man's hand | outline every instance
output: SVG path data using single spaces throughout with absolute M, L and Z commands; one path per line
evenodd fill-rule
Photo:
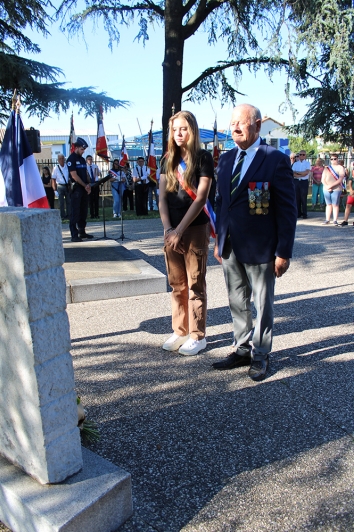
M 290 264 L 290 260 L 289 259 L 285 259 L 278 257 L 276 257 L 274 267 L 275 275 L 278 279 L 279 278 L 288 270 Z
M 89 194 L 91 193 L 91 188 L 90 184 L 87 184 L 85 187 L 85 189 L 88 195 Z
M 221 264 L 222 264 L 222 259 L 218 254 L 218 246 L 219 245 L 215 244 L 214 249 L 214 256 L 217 261 Z

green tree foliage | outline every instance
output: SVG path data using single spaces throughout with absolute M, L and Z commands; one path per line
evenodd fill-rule
M 342 147 L 354 147 L 354 103 L 352 94 L 350 89 L 347 84 L 347 90 L 338 82 L 329 79 L 325 79 L 321 86 L 304 90 L 299 94 L 303 98 L 311 98 L 312 102 L 308 105 L 308 110 L 304 117 L 294 126 L 287 128 L 290 132 L 297 134 L 302 134 L 306 139 L 310 139 L 316 136 L 321 136 L 324 143 L 329 142 L 336 142 Z
M 109 37 L 109 47 L 120 41 L 119 24 L 129 24 L 136 16 L 140 22 L 140 31 L 136 38 L 145 42 L 148 38 L 148 24 L 158 23 L 164 26 L 165 34 L 163 69 L 163 127 L 165 132 L 173 103 L 176 111 L 180 110 L 182 98 L 193 101 L 199 101 L 208 98 L 220 98 L 222 102 L 236 101 L 243 69 L 247 68 L 256 74 L 260 68 L 264 68 L 270 77 L 275 70 L 286 69 L 289 81 L 294 80 L 298 91 L 309 89 L 309 79 L 314 78 L 317 84 L 322 84 L 322 76 L 331 68 L 338 83 L 351 78 L 353 74 L 352 48 L 351 38 L 354 14 L 351 3 L 341 0 L 256 0 L 128 0 L 107 0 L 103 3 L 96 0 L 86 0 L 86 7 L 82 12 L 76 13 L 78 0 L 63 0 L 57 15 L 62 18 L 62 25 L 71 35 L 83 31 L 85 23 L 90 20 L 95 23 L 101 18 Z M 210 67 L 183 87 L 182 79 L 185 41 L 193 36 L 200 28 L 207 32 L 209 45 L 221 40 L 225 42 L 226 48 L 225 59 Z M 287 85 L 287 98 L 285 105 L 291 105 L 290 85 Z M 230 82 L 225 73 L 232 69 L 234 81 Z
M 320 135 L 324 142 L 338 142 L 342 147 L 354 146 L 354 103 L 353 99 L 354 79 L 354 28 L 352 3 L 347 1 L 326 0 L 317 4 L 319 12 L 307 14 L 299 28 L 303 32 L 308 54 L 308 68 L 317 73 L 315 83 L 311 86 L 304 84 L 298 95 L 303 98 L 311 100 L 307 113 L 293 126 L 286 128 L 293 134 L 302 135 L 308 140 Z
M 0 120 L 4 121 L 8 116 L 11 105 L 11 99 L 15 88 L 20 93 L 22 102 L 31 115 L 37 115 L 42 119 L 49 116 L 51 112 L 67 111 L 72 104 L 76 105 L 88 115 L 94 116 L 101 104 L 105 110 L 125 105 L 127 103 L 107 97 L 105 93 L 95 93 L 90 86 L 78 89 L 64 89 L 64 83 L 56 81 L 62 73 L 60 69 L 45 64 L 21 57 L 20 53 L 40 53 L 39 47 L 24 35 L 25 28 L 30 28 L 45 35 L 49 35 L 47 25 L 52 21 L 48 13 L 52 6 L 49 1 L 31 0 L 3 0 L 0 5 Z
M 305 150 L 308 156 L 311 157 L 318 155 L 318 145 L 316 139 L 309 142 L 302 137 L 298 136 L 289 136 L 289 147 L 292 152 L 297 153 L 302 150 Z

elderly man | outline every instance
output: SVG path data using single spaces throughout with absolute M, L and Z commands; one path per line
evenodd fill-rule
M 70 183 L 68 166 L 65 162 L 65 157 L 61 152 L 57 158 L 58 162 L 57 166 L 54 167 L 52 175 L 52 179 L 54 180 L 54 190 L 58 191 L 60 210 L 60 214 L 62 219 L 69 219 L 70 215 L 70 191 L 71 187 Z
M 294 177 L 295 181 L 295 185 L 297 208 L 297 217 L 307 219 L 307 198 L 309 186 L 309 178 L 311 170 L 311 166 L 310 162 L 306 160 L 306 151 L 302 150 L 299 153 L 299 159 L 296 159 L 292 167 Z
M 268 370 L 273 332 L 273 310 L 275 277 L 281 277 L 288 269 L 294 241 L 297 215 L 293 175 L 288 156 L 264 143 L 259 136 L 261 125 L 261 112 L 256 108 L 247 104 L 241 104 L 234 109 L 231 124 L 231 134 L 237 146 L 220 157 L 217 171 L 218 179 L 218 186 L 216 230 L 217 234 L 214 256 L 222 263 L 227 288 L 234 331 L 234 351 L 225 359 L 213 364 L 213 369 L 226 370 L 246 365 L 250 366 L 248 374 L 251 379 L 257 381 L 264 379 Z M 252 319 L 251 300 L 252 292 L 257 315 L 254 329 Z

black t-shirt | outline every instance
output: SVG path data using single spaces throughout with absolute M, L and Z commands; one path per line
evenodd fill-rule
M 178 190 L 166 193 L 166 197 L 169 211 L 170 220 L 172 227 L 177 227 L 193 202 L 192 198 L 188 194 L 179 183 Z M 199 150 L 194 178 L 194 185 L 196 189 L 198 186 L 200 177 L 203 176 L 210 178 L 214 181 L 214 163 L 211 153 L 205 150 Z M 201 225 L 208 223 L 209 218 L 203 209 L 200 213 L 190 225 L 191 226 Z M 163 160 L 161 167 L 161 174 L 165 174 L 165 160 Z M 214 188 L 212 185 L 209 195 L 209 199 L 212 203 L 212 191 Z
M 88 183 L 87 171 L 87 167 L 85 159 L 81 156 L 74 152 L 68 157 L 67 161 L 67 165 L 70 173 L 74 171 L 76 171 L 78 175 L 84 183 Z M 70 176 L 71 181 L 75 183 L 76 185 L 80 184 L 75 182 Z

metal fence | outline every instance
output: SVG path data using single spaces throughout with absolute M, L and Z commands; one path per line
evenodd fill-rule
M 56 159 L 42 159 L 36 161 L 39 171 L 42 176 L 43 167 L 48 167 L 52 175 L 53 170 L 58 163 Z M 107 175 L 109 171 L 112 167 L 113 160 L 108 162 L 98 159 L 93 161 L 98 167 L 101 172 L 102 176 L 103 177 Z M 111 185 L 109 180 L 103 184 L 100 188 L 100 195 L 111 195 Z M 137 160 L 129 160 L 130 165 L 132 170 Z

